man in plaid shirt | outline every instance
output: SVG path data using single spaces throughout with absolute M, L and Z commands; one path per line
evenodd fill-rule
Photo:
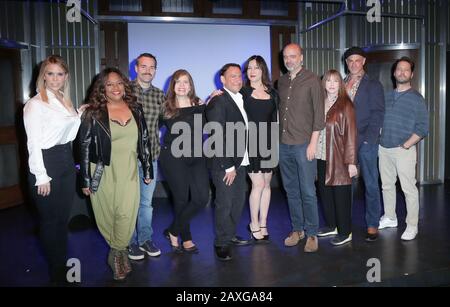
M 160 115 L 165 97 L 162 90 L 152 85 L 152 81 L 155 75 L 157 66 L 157 60 L 152 54 L 144 53 L 137 57 L 135 67 L 137 78 L 131 82 L 133 92 L 139 103 L 143 106 L 144 114 L 148 128 L 150 139 L 151 152 L 153 160 L 153 176 L 154 180 L 148 185 L 141 181 L 140 186 L 140 202 L 137 221 L 135 230 L 129 246 L 129 258 L 133 260 L 139 260 L 144 259 L 146 252 L 149 256 L 156 257 L 161 254 L 161 250 L 155 246 L 152 240 L 153 231 L 151 226 L 153 209 L 152 204 L 152 198 L 156 186 L 157 176 L 157 161 L 160 152 L 159 133 L 159 124 L 158 120 Z M 139 178 L 143 179 L 143 171 L 139 162 Z

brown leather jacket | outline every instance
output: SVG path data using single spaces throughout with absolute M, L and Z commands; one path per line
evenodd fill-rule
M 328 112 L 326 116 L 326 172 L 325 185 L 333 186 L 342 185 L 348 185 L 352 183 L 348 173 L 348 164 L 357 164 L 357 148 L 356 146 L 357 138 L 356 119 L 353 104 L 349 99 L 338 99 Z

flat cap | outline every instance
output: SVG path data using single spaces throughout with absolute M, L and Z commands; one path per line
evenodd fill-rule
M 347 49 L 344 54 L 344 59 L 346 60 L 349 56 L 354 55 L 358 55 L 362 56 L 366 58 L 367 57 L 365 52 L 362 48 L 358 47 L 352 47 L 348 49 Z

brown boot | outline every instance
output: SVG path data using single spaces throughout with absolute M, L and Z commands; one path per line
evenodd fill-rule
M 122 250 L 121 252 L 120 250 L 122 262 L 124 270 L 127 275 L 132 272 L 132 267 L 130 262 L 128 258 L 128 251 L 126 250 Z
M 304 249 L 304 252 L 310 253 L 317 252 L 318 248 L 318 241 L 317 236 L 308 236 Z
M 292 231 L 289 235 L 284 241 L 285 246 L 291 247 L 297 245 L 301 239 L 302 240 L 305 236 L 304 231 Z
M 122 281 L 126 278 L 126 274 L 124 269 L 123 262 L 121 258 L 121 253 L 119 250 L 115 249 L 112 248 L 108 256 L 108 263 L 110 266 L 113 272 L 113 276 L 114 280 L 118 281 Z

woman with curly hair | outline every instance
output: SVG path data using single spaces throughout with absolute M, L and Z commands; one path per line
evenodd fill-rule
M 127 253 L 127 246 L 132 236 L 136 221 L 139 204 L 139 186 L 137 158 L 141 161 L 144 172 L 144 183 L 149 184 L 153 176 L 152 165 L 152 160 L 148 145 L 148 132 L 144 117 L 142 108 L 136 101 L 136 97 L 132 95 L 128 79 L 117 68 L 106 68 L 99 75 L 89 99 L 89 106 L 82 120 L 80 129 L 82 190 L 84 194 L 90 196 L 93 209 L 99 230 L 111 248 L 108 257 L 108 263 L 112 268 L 115 280 L 124 280 L 131 271 L 131 267 Z

